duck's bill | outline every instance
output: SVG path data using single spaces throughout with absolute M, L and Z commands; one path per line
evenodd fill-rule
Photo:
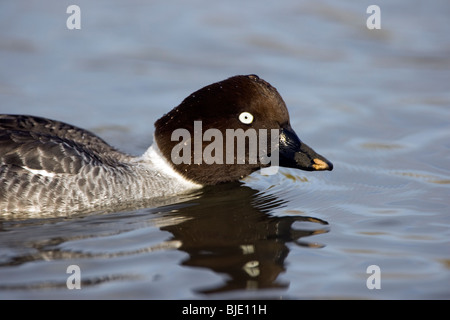
M 333 168 L 333 164 L 324 157 L 318 154 L 311 148 L 300 140 L 294 131 L 289 127 L 280 129 L 279 146 L 279 162 L 280 166 L 290 168 L 295 168 L 308 171 L 318 171 L 327 170 L 331 171 Z

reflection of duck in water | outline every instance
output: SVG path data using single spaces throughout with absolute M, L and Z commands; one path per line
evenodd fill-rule
M 206 268 L 224 279 L 214 283 L 207 282 L 197 286 L 195 279 L 186 280 L 196 292 L 205 294 L 247 289 L 286 288 L 291 280 L 285 276 L 282 282 L 279 277 L 289 266 L 284 262 L 290 251 L 293 243 L 304 247 L 321 248 L 320 244 L 308 241 L 310 236 L 327 232 L 326 222 L 315 218 L 298 215 L 280 216 L 284 210 L 291 209 L 293 204 L 267 192 L 259 192 L 248 187 L 233 183 L 203 189 L 187 198 L 178 198 L 155 207 L 144 205 L 139 210 L 110 214 L 82 215 L 78 218 L 60 218 L 28 220 L 24 223 L 0 220 L 1 245 L 8 251 L 0 261 L 0 268 L 28 264 L 29 270 L 37 270 L 36 276 L 41 276 L 43 282 L 30 282 L 17 267 L 18 278 L 8 284 L 0 283 L 0 287 L 27 290 L 31 288 L 66 288 L 65 272 L 61 283 L 53 283 L 54 273 L 40 270 L 53 270 L 52 264 L 79 264 L 83 271 L 82 287 L 95 287 L 104 282 L 115 281 L 132 281 L 131 286 L 138 279 L 149 281 L 149 286 L 156 286 L 154 268 L 147 269 L 147 264 L 163 268 L 165 262 L 159 261 L 152 253 L 156 251 L 180 250 L 184 253 L 176 257 L 171 263 L 191 267 Z M 180 285 L 174 282 L 172 289 Z M 155 227 L 163 231 L 158 233 Z M 100 289 L 100 294 L 104 293 L 104 289 Z
M 305 242 L 299 239 L 328 231 L 321 226 L 312 230 L 310 223 L 307 230 L 293 228 L 294 223 L 303 221 L 317 223 L 323 225 L 328 223 L 316 218 L 301 216 L 271 216 L 270 211 L 284 206 L 286 202 L 271 195 L 258 194 L 256 190 L 246 187 L 235 188 L 231 185 L 224 185 L 213 190 L 206 189 L 204 195 L 198 199 L 191 201 L 194 205 L 183 206 L 176 214 L 183 218 L 181 223 L 161 227 L 162 230 L 171 232 L 173 236 L 172 240 L 180 241 L 181 245 L 179 249 L 188 253 L 190 257 L 182 263 L 186 266 L 203 267 L 229 276 L 225 283 L 212 288 L 198 290 L 203 293 L 212 293 L 240 289 L 282 288 L 289 285 L 276 280 L 279 274 L 285 271 L 284 261 L 290 251 L 286 244 L 292 242 L 302 246 L 313 247 L 321 247 L 317 244 Z M 169 218 L 177 220 L 175 215 Z

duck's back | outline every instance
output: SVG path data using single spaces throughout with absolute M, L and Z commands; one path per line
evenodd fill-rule
M 94 189 L 94 184 L 101 184 L 101 172 L 124 167 L 123 163 L 132 158 L 118 151 L 89 131 L 61 122 L 38 117 L 18 115 L 0 115 L 0 211 L 16 211 L 22 208 L 28 210 L 33 207 L 40 208 L 43 204 L 56 206 L 61 205 L 71 205 L 64 202 L 64 193 L 72 192 L 71 199 L 81 199 L 88 202 L 89 188 Z
M 76 149 L 81 154 L 85 153 L 90 154 L 109 154 L 121 158 L 128 156 L 118 151 L 103 140 L 91 132 L 69 124 L 45 118 L 25 115 L 0 115 L 0 133 L 2 138 L 0 148 L 1 151 L 0 156 L 9 148 L 19 150 L 18 147 L 33 144 L 41 145 L 43 149 L 48 146 L 64 143 L 72 150 Z M 52 152 L 51 148 L 44 151 Z M 55 154 L 56 157 L 60 155 Z

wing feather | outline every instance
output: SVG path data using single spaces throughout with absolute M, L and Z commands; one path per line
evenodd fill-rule
M 77 174 L 84 165 L 101 165 L 120 166 L 120 160 L 130 157 L 112 147 L 96 135 L 86 130 L 61 122 L 33 116 L 11 115 L 0 115 L 0 162 L 3 167 L 16 170 L 20 167 L 35 170 L 44 170 L 50 173 L 56 173 Z

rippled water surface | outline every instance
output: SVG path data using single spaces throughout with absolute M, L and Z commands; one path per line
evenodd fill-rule
M 111 208 L 111 212 L 61 217 L 0 217 L 0 299 L 95 298 L 194 299 L 269 298 L 273 299 L 336 298 L 401 299 L 450 299 L 449 193 L 450 189 L 450 35 L 448 31 L 449 1 L 377 1 L 381 9 L 381 30 L 366 29 L 368 1 L 276 1 L 176 2 L 136 1 L 76 1 L 81 9 L 81 30 L 66 29 L 68 1 L 9 1 L 0 3 L 0 112 L 38 115 L 67 122 L 90 130 L 126 152 L 140 155 L 152 143 L 153 123 L 194 90 L 236 74 L 256 73 L 277 88 L 289 107 L 292 125 L 300 138 L 334 163 L 333 172 L 307 172 L 283 168 L 276 176 L 261 176 L 258 172 L 238 184 L 206 188 L 187 195 L 126 209 Z M 81 290 L 69 290 L 66 284 L 69 265 L 78 265 L 81 271 Z M 367 268 L 373 264 L 380 268 L 381 289 L 369 289 Z

